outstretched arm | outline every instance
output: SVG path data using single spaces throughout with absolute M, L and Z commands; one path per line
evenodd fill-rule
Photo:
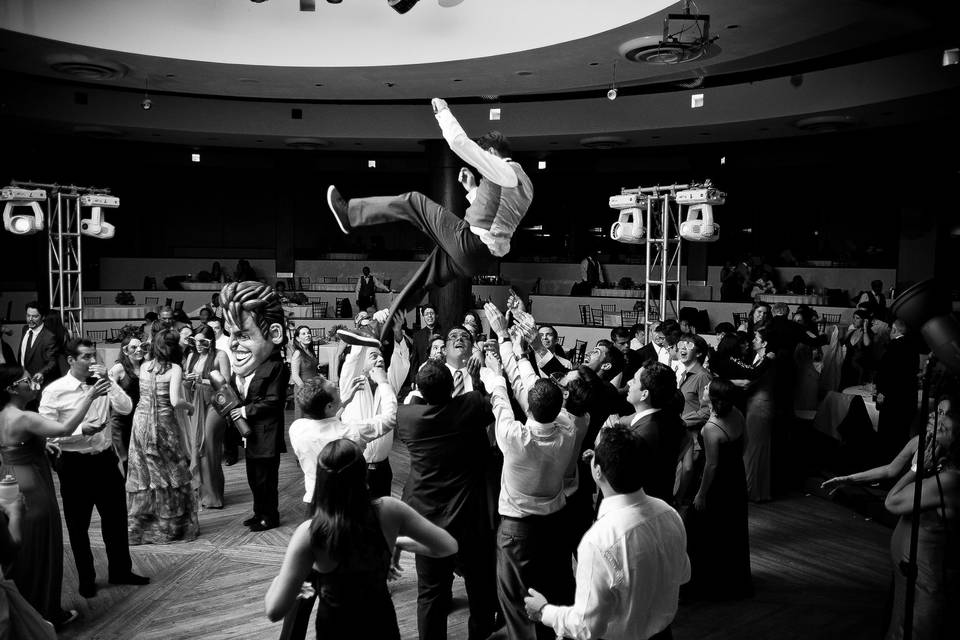
M 453 152 L 466 162 L 477 169 L 482 176 L 500 186 L 511 188 L 518 186 L 518 179 L 516 173 L 503 158 L 495 155 L 482 148 L 468 136 L 450 111 L 445 101 L 439 98 L 434 98 L 432 103 L 437 120 L 440 125 L 443 136 Z

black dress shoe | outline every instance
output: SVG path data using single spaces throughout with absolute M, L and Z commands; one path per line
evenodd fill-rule
M 329 185 L 327 193 L 327 203 L 339 227 L 344 234 L 349 234 L 348 203 L 341 195 L 334 185 Z
M 85 598 L 92 598 L 96 596 L 97 592 L 97 588 L 95 583 L 82 584 L 82 583 L 78 586 L 78 591 L 81 596 Z
M 249 527 L 257 523 L 261 520 L 259 516 L 255 515 L 242 521 L 242 525 Z
M 275 528 L 279 526 L 279 522 L 273 522 L 266 520 L 261 520 L 248 526 L 251 532 L 260 532 L 269 530 Z
M 365 325 L 355 329 L 349 328 L 342 328 L 337 331 L 337 336 L 346 344 L 365 347 L 380 348 L 381 344 L 379 335 L 374 328 L 369 325 Z
M 140 586 L 149 584 L 151 578 L 132 573 L 116 578 L 110 578 L 108 583 L 116 585 L 133 585 Z

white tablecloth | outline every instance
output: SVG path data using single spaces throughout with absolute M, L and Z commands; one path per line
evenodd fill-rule
M 109 369 L 119 359 L 121 348 L 119 343 L 115 344 L 98 344 L 96 350 L 98 363 L 102 364 Z
M 83 316 L 85 320 L 142 320 L 148 311 L 156 311 L 157 306 L 129 305 L 84 305 L 83 310 Z
M 300 318 L 312 318 L 313 316 L 312 305 L 283 305 L 285 315 L 289 317 Z M 328 315 L 329 313 L 329 307 L 328 309 Z
M 211 282 L 207 283 L 203 282 L 181 282 L 180 284 L 183 290 L 194 291 L 200 290 L 215 291 L 219 291 L 224 285 L 224 283 L 219 283 Z
M 327 364 L 329 368 L 328 379 L 334 382 L 338 380 L 337 368 L 336 364 L 338 347 L 337 343 L 330 343 L 318 346 L 319 364 Z
M 873 399 L 875 392 L 873 385 L 856 385 L 846 388 L 841 392 L 846 395 L 859 396 L 862 398 L 874 430 L 878 430 L 879 418 L 879 412 L 876 403 Z
M 764 294 L 759 296 L 759 300 L 764 302 L 773 303 L 781 302 L 788 304 L 802 304 L 820 306 L 826 305 L 826 299 L 824 296 L 810 295 L 791 295 L 769 294 Z

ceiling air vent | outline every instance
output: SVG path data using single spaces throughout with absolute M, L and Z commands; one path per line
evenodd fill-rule
M 329 144 L 326 140 L 310 138 L 290 138 L 285 140 L 284 145 L 290 148 L 307 151 L 318 150 L 329 146 Z
M 626 138 L 615 136 L 595 136 L 591 137 L 583 138 L 578 142 L 581 146 L 592 149 L 611 149 L 624 146 L 629 142 Z
M 123 78 L 127 73 L 128 69 L 123 65 L 115 62 L 102 60 L 94 60 L 80 56 L 71 56 L 51 59 L 50 66 L 56 72 L 89 81 L 94 80 L 109 80 Z
M 858 124 L 858 120 L 855 117 L 847 115 L 827 115 L 823 116 L 819 116 L 803 118 L 794 122 L 794 126 L 802 130 L 815 133 L 826 133 L 844 130 L 851 128 Z
M 680 64 L 710 57 L 716 53 L 717 47 L 709 43 L 701 41 L 666 41 L 659 36 L 646 36 L 628 41 L 620 45 L 619 52 L 626 59 L 632 62 L 659 65 Z

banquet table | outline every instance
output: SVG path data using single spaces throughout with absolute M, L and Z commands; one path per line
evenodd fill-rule
M 156 311 L 159 307 L 155 305 L 83 305 L 83 314 L 84 320 L 123 320 L 127 319 L 136 320 L 142 320 L 148 311 Z
M 121 348 L 119 343 L 114 344 L 98 344 L 96 348 L 97 360 L 98 363 L 104 365 L 109 370 L 118 359 L 120 355 Z
M 870 428 L 875 432 L 878 426 L 879 414 L 872 399 L 872 389 L 865 385 L 847 388 L 842 392 L 830 391 L 819 406 L 813 421 L 813 425 L 817 430 L 838 440 L 843 440 L 843 426 L 846 421 L 864 429 Z

